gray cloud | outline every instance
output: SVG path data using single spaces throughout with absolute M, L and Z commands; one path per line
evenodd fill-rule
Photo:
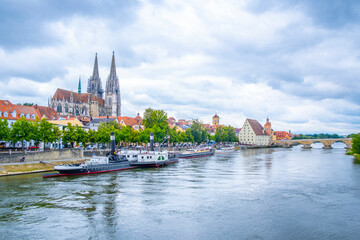
M 110 69 L 111 51 L 115 51 L 124 109 L 123 113 L 130 116 L 148 107 L 164 109 L 178 118 L 197 118 L 209 123 L 215 111 L 222 117 L 222 123 L 241 127 L 243 120 L 248 117 L 264 121 L 268 114 L 276 125 L 275 129 L 292 129 L 296 131 L 325 131 L 350 132 L 359 127 L 357 123 L 360 99 L 357 89 L 360 89 L 359 73 L 359 40 L 358 14 L 359 4 L 355 2 L 323 1 L 250 1 L 245 4 L 239 1 L 230 1 L 219 4 L 215 1 L 181 3 L 161 1 L 90 1 L 42 1 L 2 1 L 0 9 L 0 31 L 9 33 L 0 39 L 0 81 L 5 88 L 0 90 L 0 95 L 10 99 L 19 99 L 44 104 L 57 87 L 76 90 L 79 74 L 82 78 L 83 90 L 92 71 L 94 53 L 98 52 L 101 78 L 104 86 Z M 31 93 L 15 88 L 19 83 L 32 86 Z

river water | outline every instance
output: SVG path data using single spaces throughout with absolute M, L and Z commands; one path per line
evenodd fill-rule
M 315 144 L 313 149 L 305 150 L 299 146 L 287 149 L 278 148 L 272 149 L 241 150 L 230 154 L 194 159 L 182 159 L 177 163 L 167 167 L 155 169 L 138 169 L 95 175 L 42 179 L 40 174 L 35 174 L 0 178 L 0 239 L 360 239 L 360 165 L 353 163 L 353 157 L 344 155 L 344 144 L 338 143 L 331 149 L 322 149 L 321 145 Z

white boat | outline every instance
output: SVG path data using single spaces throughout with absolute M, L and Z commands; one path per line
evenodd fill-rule
M 138 156 L 141 152 L 141 150 L 124 150 L 117 153 L 120 157 L 125 157 L 129 162 L 136 161 L 138 160 Z
M 137 156 L 137 160 L 133 161 L 130 161 L 130 165 L 136 167 L 146 167 L 144 168 L 153 167 L 160 167 L 166 165 L 170 163 L 174 163 L 178 161 L 179 155 L 176 153 L 169 152 L 165 151 L 164 152 L 156 151 L 149 151 L 145 152 L 146 151 L 139 153 Z
M 181 153 L 180 153 L 179 157 L 182 158 L 196 158 L 201 157 L 212 156 L 214 154 L 214 150 L 213 149 L 208 147 L 203 147 L 205 148 L 193 149 L 189 149 Z
M 235 152 L 235 147 L 233 146 L 229 146 L 231 147 L 222 147 L 218 149 L 215 150 L 215 154 L 224 154 L 228 153 Z

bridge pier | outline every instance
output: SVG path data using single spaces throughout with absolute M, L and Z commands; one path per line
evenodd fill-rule
M 303 145 L 302 148 L 305 149 L 311 149 L 311 147 L 312 149 L 311 144 L 301 144 Z
M 288 143 L 284 143 L 282 147 L 285 148 L 290 148 L 291 146 L 292 145 Z
M 352 144 L 346 144 L 346 147 L 344 148 L 348 149 L 352 149 Z
M 330 144 L 331 145 L 327 144 L 324 144 L 323 149 L 332 149 L 332 145 Z

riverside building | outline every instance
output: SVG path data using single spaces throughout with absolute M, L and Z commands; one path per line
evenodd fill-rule
M 254 119 L 246 119 L 240 131 L 239 136 L 239 140 L 240 144 L 244 144 L 260 146 L 267 146 L 271 144 L 271 137 L 258 121 Z

